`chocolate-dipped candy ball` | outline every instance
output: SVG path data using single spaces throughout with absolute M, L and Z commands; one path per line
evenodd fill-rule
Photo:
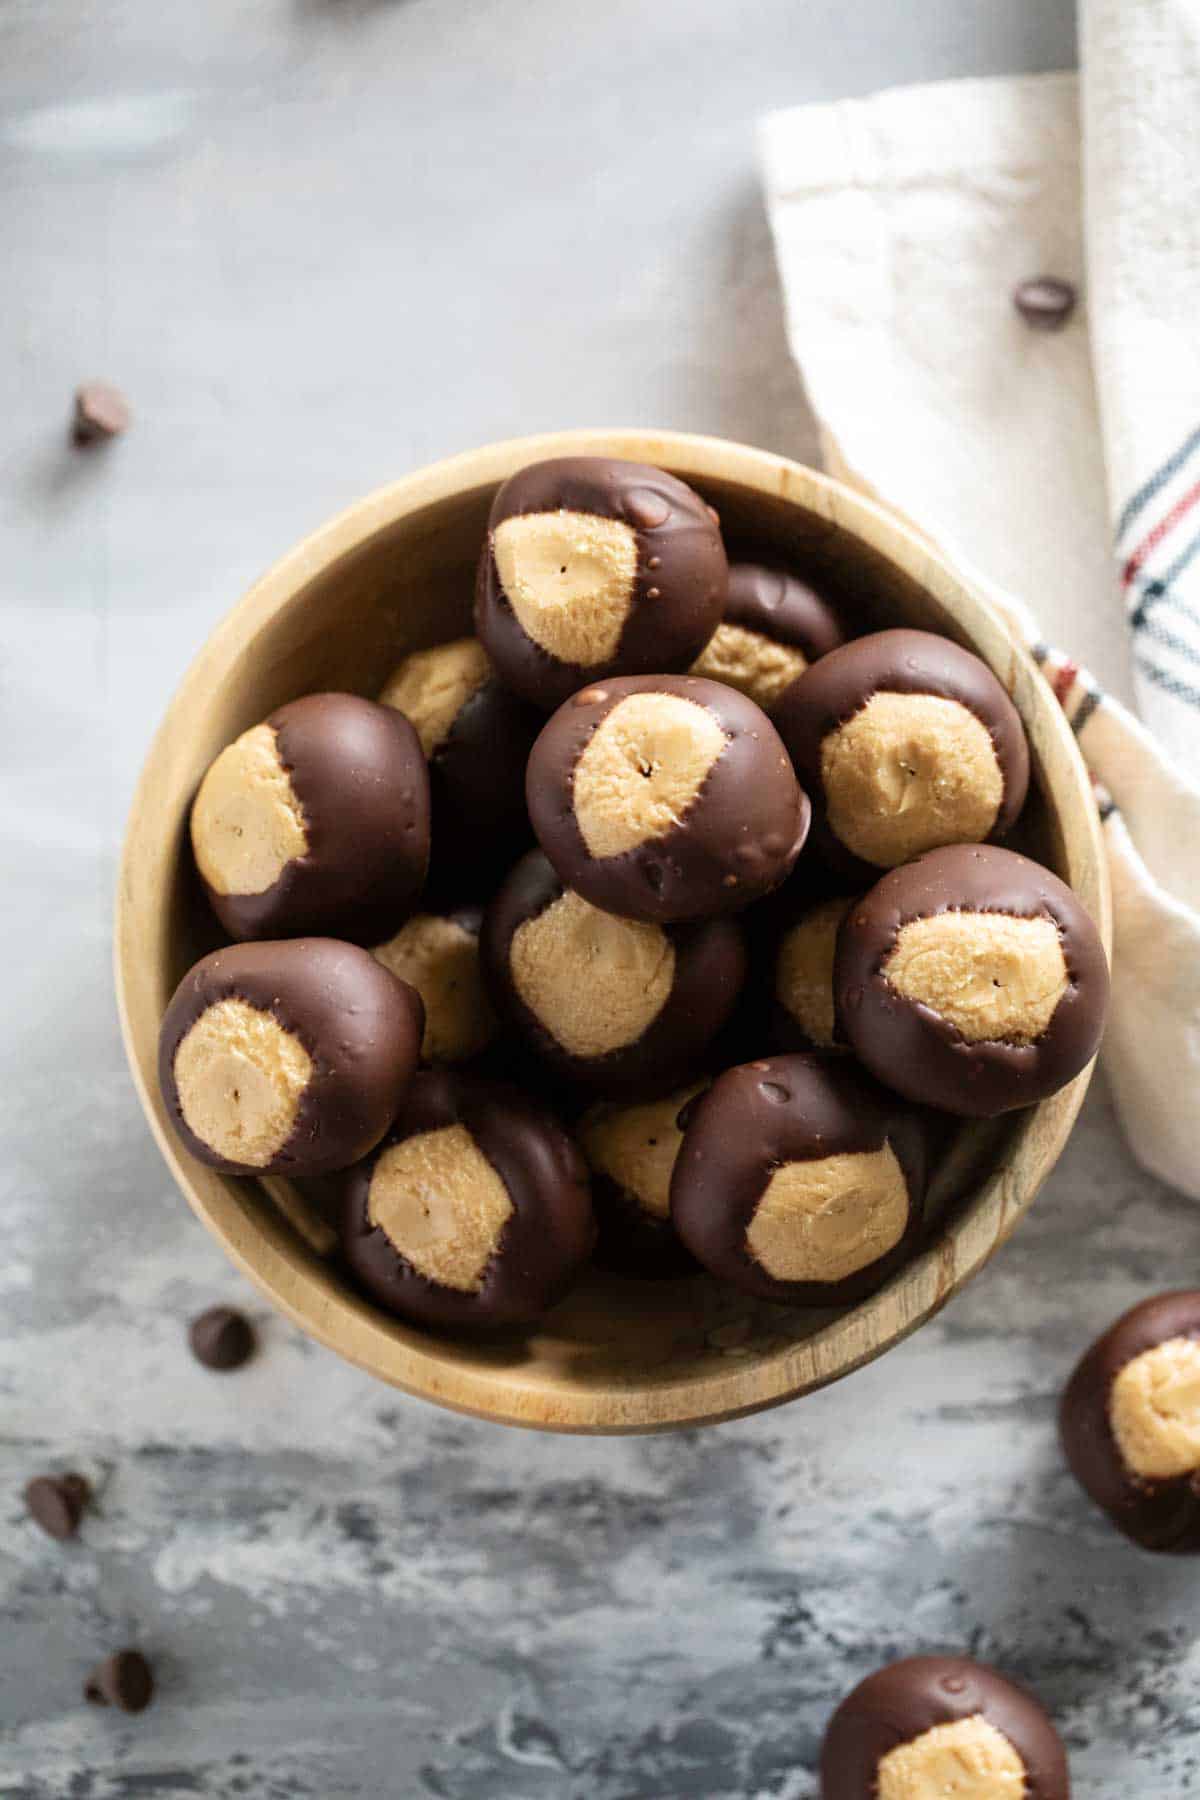
M 342 937 L 369 937 L 379 916 L 397 913 L 417 897 L 425 877 L 430 847 L 429 781 L 417 734 L 398 712 L 351 694 L 323 692 L 286 704 L 230 744 L 207 769 L 191 811 L 191 839 L 196 863 L 212 907 L 229 936 L 240 940 L 333 932 Z
M 639 676 L 607 681 L 576 693 L 551 717 L 532 748 L 526 779 L 527 802 L 535 834 L 563 881 L 599 908 L 628 917 L 663 923 L 708 917 L 741 909 L 782 883 L 794 865 L 807 834 L 810 808 L 774 728 L 754 702 L 727 686 L 695 677 Z
M 795 1054 L 752 1062 L 725 1071 L 689 1109 L 671 1184 L 671 1217 L 684 1244 L 711 1273 L 752 1295 L 802 1305 L 834 1305 L 859 1299 L 879 1287 L 902 1261 L 920 1228 L 925 1179 L 925 1151 L 920 1125 L 901 1103 L 843 1058 Z
M 1200 1290 L 1160 1294 L 1133 1307 L 1091 1346 L 1074 1371 L 1062 1398 L 1059 1431 L 1069 1465 L 1082 1487 L 1122 1533 L 1148 1550 L 1200 1554 Z
M 549 712 L 585 683 L 616 674 L 685 670 L 712 635 L 725 605 L 728 569 L 716 516 L 694 491 L 671 475 L 646 465 L 598 457 L 554 459 L 527 467 L 504 483 L 495 496 L 479 568 L 476 597 L 476 630 L 504 681 L 520 696 Z
M 310 1175 L 340 1170 L 365 1155 L 385 1133 L 417 1064 L 424 1013 L 418 994 L 357 946 L 330 939 L 301 938 L 231 946 L 204 957 L 184 976 L 167 1009 L 160 1032 L 159 1079 L 168 1115 L 184 1146 L 199 1159 L 228 1173 Z
M 405 715 L 415 728 L 428 763 L 432 817 L 431 886 L 451 894 L 483 892 L 489 875 L 502 872 L 531 838 L 524 797 L 525 764 L 544 716 L 521 700 L 500 681 L 480 641 L 469 636 L 410 654 L 393 670 L 378 699 Z
M 452 1071 L 429 1071 L 414 1078 L 384 1144 L 343 1178 L 342 1247 L 351 1269 L 374 1299 L 400 1317 L 439 1327 L 497 1327 L 533 1322 L 562 1296 L 588 1259 L 596 1236 L 584 1163 L 575 1145 L 549 1112 L 513 1089 Z
M 842 644 L 845 637 L 832 607 L 808 584 L 784 568 L 748 562 L 730 564 L 727 600 L 721 622 L 689 672 L 736 687 L 766 711 L 810 664 Z
M 732 1013 L 745 978 L 746 962 L 742 931 L 732 920 L 718 919 L 667 927 L 606 913 L 561 882 L 547 859 L 535 850 L 519 862 L 486 911 L 481 942 L 485 975 L 496 1007 L 544 1061 L 572 1080 L 613 1096 L 658 1094 L 681 1082 L 699 1065 L 707 1045 Z
M 909 630 L 890 630 L 854 640 L 824 657 L 783 693 L 772 714 L 814 805 L 813 844 L 830 863 L 851 878 L 869 882 L 879 871 L 908 862 L 926 850 L 954 843 L 980 842 L 1004 833 L 1020 812 L 1028 786 L 1028 749 L 1019 716 L 999 681 L 979 658 L 939 635 Z
M 374 947 L 371 954 L 386 968 L 417 991 L 423 1001 L 425 1022 L 421 1050 L 423 1061 L 433 1064 L 462 1063 L 483 1052 L 496 1036 L 497 1022 L 482 980 L 479 946 L 482 911 L 468 907 L 445 913 L 418 913 L 409 918 L 392 937 Z
M 835 965 L 835 993 L 839 1025 L 862 1061 L 878 1078 L 912 1100 L 963 1116 L 989 1117 L 1037 1102 L 1068 1083 L 1094 1056 L 1102 1036 L 1109 988 L 1108 967 L 1098 931 L 1073 892 L 1050 871 L 1022 856 L 990 846 L 957 846 L 939 850 L 887 875 L 851 908 L 839 931 Z
M 1070 1800 L 1070 1778 L 1065 1748 L 1046 1711 L 1030 1693 L 990 1667 L 960 1656 L 920 1656 L 894 1662 L 866 1678 L 844 1699 L 831 1718 L 824 1737 L 820 1760 L 821 1800 Z
M 592 1195 L 598 1227 L 596 1262 L 617 1272 L 644 1278 L 673 1277 L 695 1272 L 697 1264 L 678 1238 L 670 1218 L 670 1182 L 682 1137 L 678 1117 L 703 1084 L 691 1084 L 659 1100 L 627 1105 L 599 1104 L 589 1110 L 577 1127 L 577 1137 L 592 1173 Z
M 772 1037 L 782 1050 L 833 1050 L 841 1047 L 836 1026 L 833 976 L 838 930 L 854 901 L 841 895 L 806 906 L 782 932 L 775 957 L 772 986 Z

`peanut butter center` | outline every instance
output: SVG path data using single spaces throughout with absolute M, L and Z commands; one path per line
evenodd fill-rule
M 425 1026 L 421 1054 L 430 1063 L 455 1063 L 468 1059 L 483 1049 L 495 1034 L 496 1022 L 481 979 L 478 938 L 456 920 L 436 915 L 418 914 L 409 919 L 392 939 L 373 948 L 375 958 L 398 977 L 416 988 L 425 1006 Z
M 878 1800 L 1025 1800 L 1028 1792 L 1024 1764 L 1011 1742 L 980 1714 L 934 1727 L 886 1754 L 878 1765 Z
M 580 1124 L 580 1144 L 591 1168 L 606 1175 L 647 1213 L 664 1222 L 669 1216 L 669 1185 L 682 1138 L 676 1122 L 680 1110 L 700 1089 L 697 1083 L 666 1098 L 640 1105 L 622 1107 L 602 1105 L 592 1109 Z
M 637 538 L 626 523 L 591 514 L 563 511 L 514 516 L 502 521 L 493 533 L 492 544 L 499 580 L 513 612 L 528 636 L 557 660 L 586 668 L 612 659 L 617 651 L 634 593 L 638 559 Z
M 267 1166 L 287 1142 L 295 1126 L 298 1110 L 314 1068 L 307 1050 L 273 1015 L 240 999 L 228 998 L 207 1007 L 182 1038 L 174 1057 L 173 1074 L 184 1119 L 192 1133 L 223 1159 L 258 1168 Z
M 1118 1374 L 1110 1398 L 1110 1421 L 1122 1459 L 1132 1475 L 1145 1480 L 1163 1480 L 1191 1474 L 1200 1468 L 1200 1341 L 1182 1337 L 1171 1339 L 1135 1357 Z
M 784 1281 L 838 1282 L 859 1271 L 895 1247 L 903 1235 L 909 1216 L 909 1196 L 903 1172 L 890 1144 L 876 1151 L 847 1153 L 784 1164 L 773 1173 L 749 1223 L 745 1238 L 751 1255 L 773 1278 Z
M 510 949 L 510 971 L 519 998 L 563 1049 L 572 1055 L 591 1060 L 637 1042 L 656 1019 L 670 997 L 674 981 L 675 953 L 671 940 L 659 926 L 615 917 L 596 908 L 570 889 L 543 911 L 517 928 Z
M 431 1281 L 464 1293 L 480 1292 L 488 1264 L 497 1251 L 505 1225 L 515 1209 L 503 1181 L 464 1125 L 457 1124 L 410 1137 L 386 1149 L 375 1164 L 368 1192 L 368 1222 L 382 1230 L 402 1257 Z
M 244 733 L 216 757 L 201 783 L 191 813 L 191 839 L 201 877 L 217 894 L 256 895 L 275 885 L 289 862 L 307 853 L 308 841 L 303 810 L 280 758 L 274 729 L 265 722 Z
M 990 734 L 984 724 L 961 703 L 932 695 L 878 692 L 849 721 L 829 733 L 821 744 L 821 772 L 830 827 L 843 844 L 863 860 L 885 868 L 908 862 L 929 849 L 956 843 L 983 841 L 994 828 L 1003 798 L 1004 781 Z
M 574 772 L 573 797 L 576 821 L 589 854 L 597 858 L 615 856 L 661 838 L 682 823 L 728 741 L 718 721 L 706 707 L 680 696 L 649 691 L 630 694 L 613 707 L 588 739 Z
M 891 987 L 907 999 L 924 1004 L 952 1024 L 967 1042 L 999 1041 L 1016 1044 L 1031 1044 L 1043 1035 L 1070 983 L 1056 923 L 1047 917 L 1024 918 L 1002 913 L 951 911 L 913 920 L 902 927 L 882 972 Z
M 784 691 L 808 666 L 805 656 L 794 646 L 782 644 L 755 630 L 732 623 L 721 623 L 689 673 L 721 682 L 745 694 L 765 710 L 769 709 Z
M 723 680 L 726 686 L 746 695 L 766 712 L 792 682 L 808 668 L 808 659 L 792 644 L 782 644 L 760 632 L 754 632 L 746 625 L 718 625 L 689 670 L 690 675 L 704 675 L 710 680 Z
M 379 702 L 403 713 L 416 730 L 426 757 L 430 757 L 448 735 L 462 708 L 493 675 L 492 665 L 478 639 L 467 637 L 410 654 L 393 671 L 379 697 Z
M 833 987 L 833 971 L 838 929 L 852 902 L 842 897 L 819 904 L 803 916 L 785 935 L 780 946 L 776 968 L 776 995 L 812 1043 L 824 1049 L 834 1045 L 835 1013 Z

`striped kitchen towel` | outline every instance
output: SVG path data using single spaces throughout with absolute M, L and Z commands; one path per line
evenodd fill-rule
M 1190 0 L 1082 0 L 1083 74 L 947 83 L 773 115 L 761 133 L 765 182 L 792 346 L 820 423 L 830 466 L 915 520 L 1004 612 L 1038 659 L 1073 724 L 1096 784 L 1114 889 L 1113 1001 L 1102 1059 L 1134 1154 L 1154 1173 L 1200 1199 L 1200 217 L 1192 197 L 1200 172 L 1200 15 Z M 1075 285 L 1080 303 L 1061 330 L 1036 330 L 1012 305 L 1016 284 L 1046 274 Z
M 1120 573 L 1133 640 L 1135 686 L 1148 684 L 1156 691 L 1141 698 L 1165 743 L 1177 746 L 1184 765 L 1200 769 L 1200 563 L 1200 427 L 1196 428 L 1121 509 L 1116 536 Z

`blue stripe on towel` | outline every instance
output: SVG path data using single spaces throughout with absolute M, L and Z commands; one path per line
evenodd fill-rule
M 1189 663 L 1200 667 L 1200 649 L 1173 631 L 1157 617 L 1144 622 L 1143 628 L 1145 637 L 1171 651 Z
M 1178 577 L 1200 553 L 1200 533 L 1197 533 L 1161 577 L 1147 582 L 1138 599 L 1129 614 L 1129 623 L 1135 630 L 1143 624 L 1149 608 L 1162 600 Z
M 1118 542 L 1145 507 L 1183 465 L 1200 444 L 1200 427 L 1196 427 L 1181 446 L 1131 498 L 1120 516 L 1116 527 L 1115 536 Z
M 1153 683 L 1175 698 L 1200 708 L 1200 688 L 1162 669 L 1143 654 L 1139 654 L 1135 659 L 1137 668 Z

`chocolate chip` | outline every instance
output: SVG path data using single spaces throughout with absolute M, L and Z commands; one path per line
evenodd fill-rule
M 253 1327 L 243 1314 L 229 1307 L 217 1305 L 193 1319 L 189 1328 L 189 1345 L 197 1360 L 209 1369 L 229 1372 L 243 1365 L 254 1353 L 257 1344 Z
M 75 1535 L 83 1512 L 90 1496 L 90 1484 L 82 1475 L 72 1473 L 59 1476 L 43 1475 L 30 1480 L 25 1489 L 25 1504 L 32 1518 L 49 1535 L 61 1541 Z
M 89 382 L 80 386 L 75 392 L 72 431 L 72 440 L 77 447 L 84 447 L 110 439 L 124 432 L 131 422 L 131 411 L 125 398 L 115 387 L 103 382 Z
M 154 1685 L 152 1671 L 144 1656 L 138 1650 L 126 1648 L 111 1655 L 96 1667 L 86 1679 L 83 1690 L 86 1701 L 103 1706 L 110 1705 L 129 1713 L 139 1712 L 148 1706 L 153 1695 Z
M 1066 324 L 1075 309 L 1078 293 L 1073 285 L 1057 277 L 1041 276 L 1021 282 L 1013 292 L 1013 302 L 1017 310 L 1030 326 L 1045 331 L 1059 330 Z

